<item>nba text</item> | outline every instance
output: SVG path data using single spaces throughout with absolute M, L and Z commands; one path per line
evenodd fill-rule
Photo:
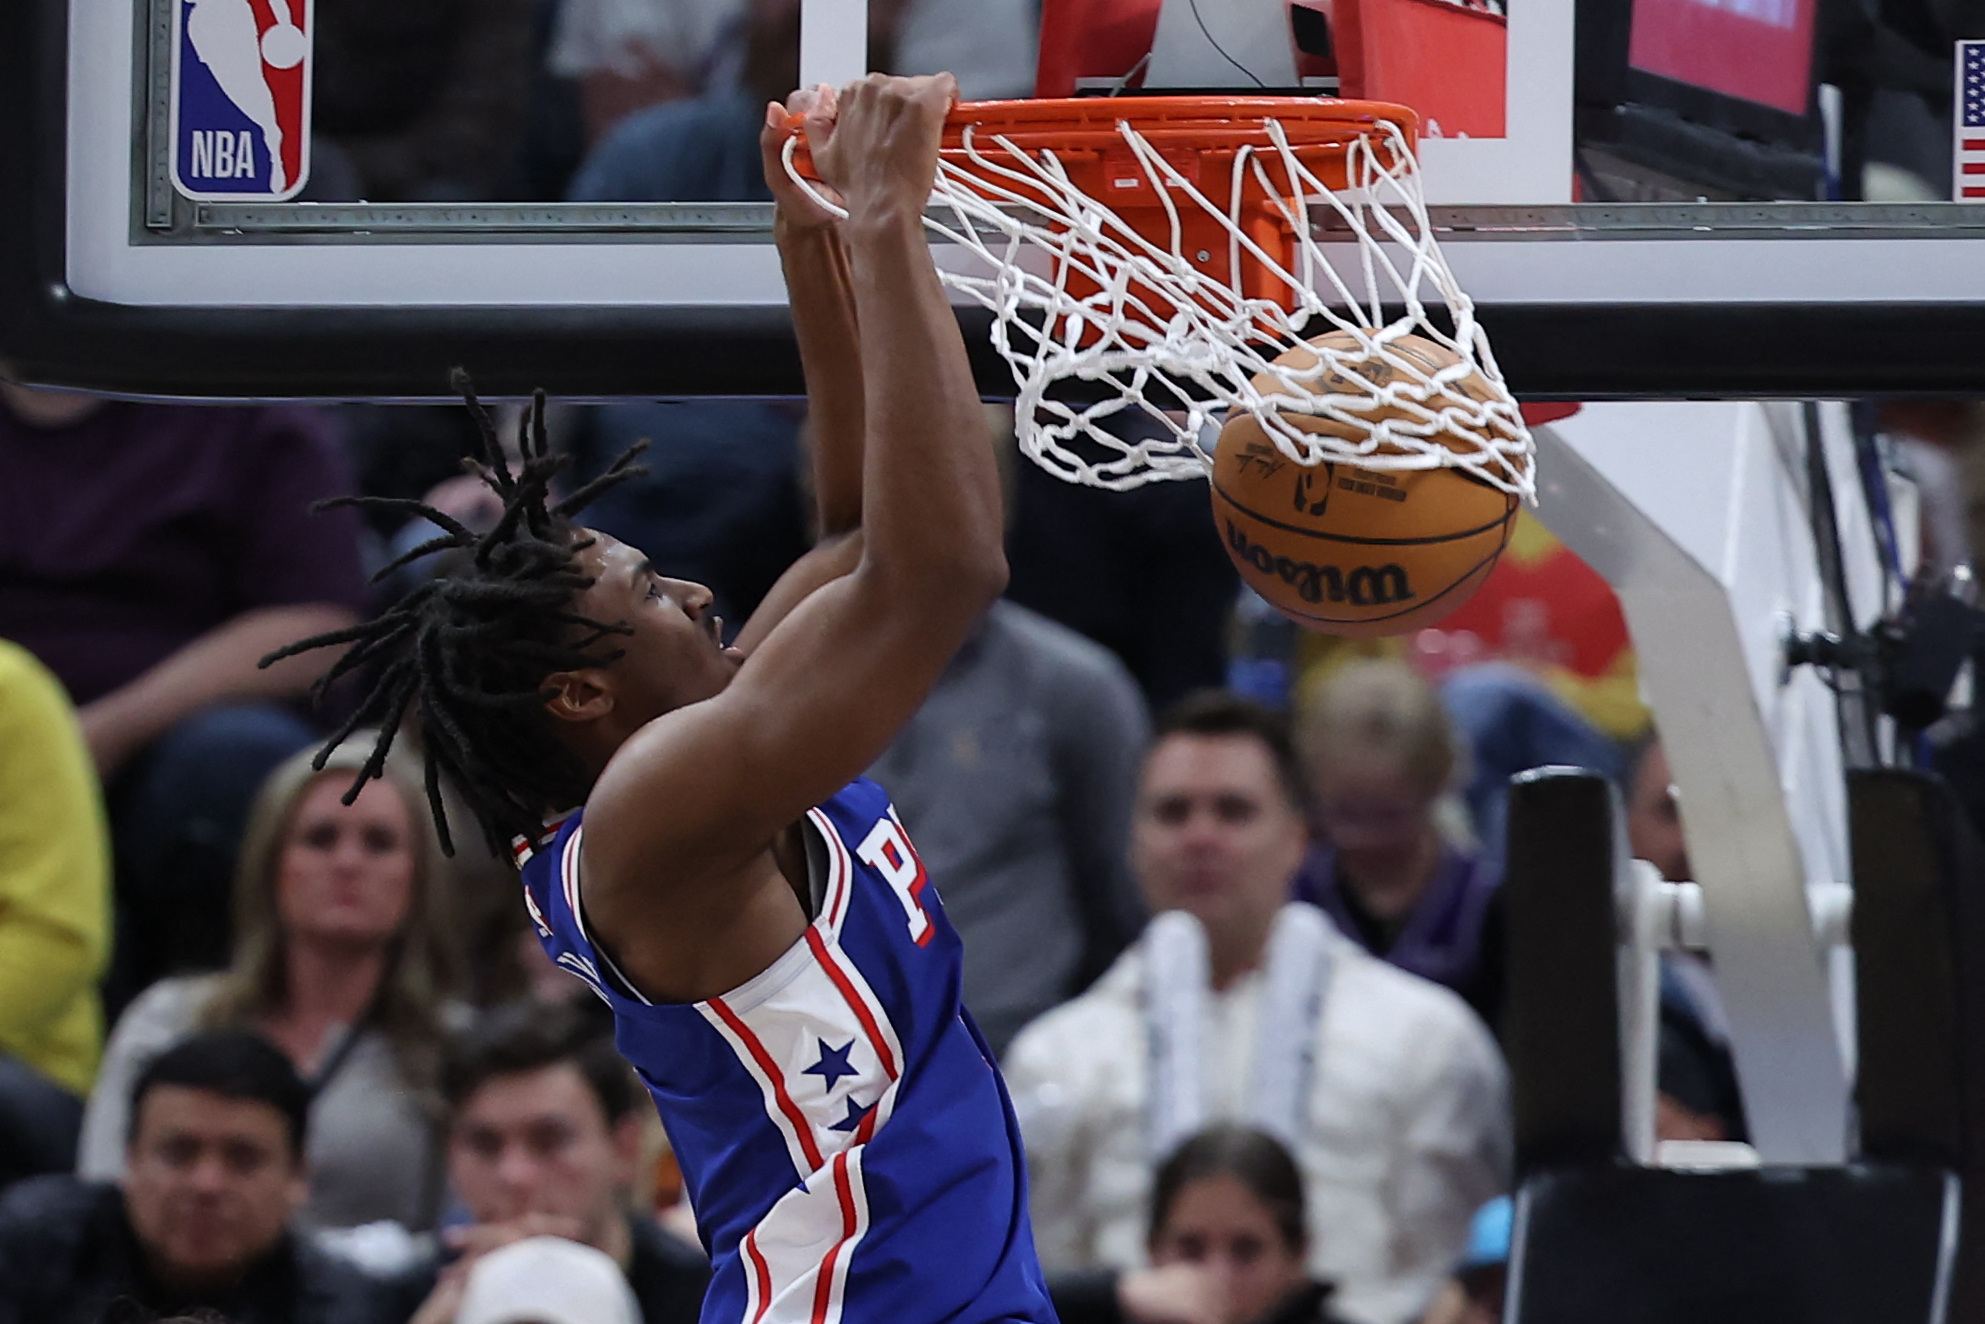
M 1227 537 L 1236 554 L 1264 573 L 1272 574 L 1293 587 L 1305 602 L 1349 603 L 1356 606 L 1377 606 L 1409 601 L 1414 597 L 1406 570 L 1396 563 L 1354 567 L 1347 573 L 1334 566 L 1320 566 L 1277 555 L 1250 540 L 1244 531 L 1228 520 Z
M 254 178 L 257 173 L 251 134 L 247 131 L 233 132 L 222 130 L 194 130 L 191 134 L 191 157 L 188 173 L 191 178 L 214 179 Z

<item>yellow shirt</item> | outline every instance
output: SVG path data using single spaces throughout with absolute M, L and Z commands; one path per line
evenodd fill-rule
M 0 639 L 0 1048 L 78 1094 L 88 1094 L 101 1050 L 102 1024 L 96 985 L 108 952 L 110 925 L 110 855 L 106 821 L 96 774 L 74 713 L 59 682 L 24 649 Z

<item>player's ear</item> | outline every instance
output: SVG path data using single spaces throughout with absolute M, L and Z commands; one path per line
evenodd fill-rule
M 605 683 L 603 671 L 594 667 L 554 673 L 546 677 L 543 687 L 545 710 L 558 721 L 582 723 L 599 719 L 614 710 L 614 695 Z

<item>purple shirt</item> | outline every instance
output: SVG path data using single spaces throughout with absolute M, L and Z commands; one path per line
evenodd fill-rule
M 1487 861 L 1444 847 L 1434 878 L 1389 945 L 1380 951 L 1355 913 L 1339 876 L 1335 851 L 1326 844 L 1313 845 L 1291 885 L 1294 897 L 1325 909 L 1343 933 L 1389 963 L 1457 991 L 1474 1003 L 1474 986 L 1484 961 L 1484 930 L 1500 880 L 1499 872 Z
M 111 402 L 69 428 L 33 428 L 0 405 L 0 635 L 22 644 L 58 676 L 79 706 L 117 689 L 198 637 L 249 609 L 313 603 L 361 608 L 365 597 L 355 511 L 309 515 L 312 502 L 352 490 L 348 466 L 323 413 L 302 408 L 216 407 Z

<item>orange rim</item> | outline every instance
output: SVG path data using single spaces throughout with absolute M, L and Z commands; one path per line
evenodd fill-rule
M 941 149 L 948 156 L 963 155 L 966 130 L 981 138 L 1002 137 L 1021 150 L 1093 151 L 1110 149 L 1122 142 L 1118 124 L 1127 122 L 1156 147 L 1220 153 L 1270 145 L 1266 121 L 1277 120 L 1293 149 L 1337 148 L 1372 134 L 1380 123 L 1396 124 L 1410 150 L 1417 141 L 1418 115 L 1411 108 L 1391 103 L 1321 98 L 1223 96 L 1189 96 L 1040 98 L 957 103 L 948 116 Z M 795 151 L 795 166 L 808 178 L 815 177 L 803 137 Z M 802 116 L 789 116 L 788 131 L 799 136 Z M 981 141 L 980 152 L 994 145 Z
M 1244 295 L 1293 307 L 1286 280 L 1248 251 L 1233 257 L 1231 223 L 1194 207 L 1177 214 L 1165 198 L 1175 183 L 1155 178 L 1133 157 L 1121 126 L 1133 128 L 1188 185 L 1221 200 L 1232 194 L 1248 241 L 1292 264 L 1297 240 L 1288 220 L 1295 201 L 1281 194 L 1294 183 L 1240 172 L 1242 150 L 1273 148 L 1269 124 L 1277 123 L 1292 155 L 1329 190 L 1345 187 L 1352 145 L 1378 137 L 1393 125 L 1409 155 L 1417 137 L 1418 116 L 1406 106 L 1334 98 L 1191 96 L 1051 98 L 957 103 L 948 115 L 940 153 L 972 189 L 993 200 L 1028 200 L 1037 192 L 1050 213 L 1061 203 L 1058 191 L 1020 177 L 998 159 L 1009 150 L 1030 158 L 1052 151 L 1075 190 L 1095 201 L 1140 235 L 1187 253 L 1201 274 Z M 795 137 L 794 168 L 805 178 L 815 178 L 797 116 L 788 122 Z M 1075 275 L 1070 285 L 1082 287 L 1086 277 Z
M 1267 121 L 1277 120 L 1292 147 L 1339 145 L 1368 136 L 1384 121 L 1398 126 L 1409 148 L 1416 142 L 1418 115 L 1408 107 L 1389 103 L 1318 98 L 1224 96 L 1184 96 L 1048 98 L 958 103 L 948 116 L 943 146 L 946 151 L 961 150 L 966 130 L 1003 136 L 1023 150 L 1099 148 L 1121 142 L 1118 124 L 1127 123 L 1154 144 L 1217 151 L 1269 144 Z

